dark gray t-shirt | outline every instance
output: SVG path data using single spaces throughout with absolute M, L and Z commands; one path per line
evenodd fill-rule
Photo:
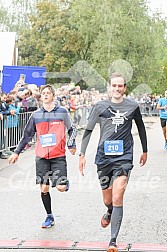
M 98 166 L 105 166 L 111 163 L 116 162 L 122 160 L 133 160 L 133 139 L 131 131 L 132 127 L 132 121 L 133 119 L 137 122 L 141 121 L 144 128 L 144 126 L 138 104 L 136 102 L 126 98 L 120 103 L 113 103 L 109 100 L 104 100 L 96 103 L 93 107 L 89 115 L 88 122 L 86 130 L 91 131 L 95 128 L 96 123 L 100 123 L 100 137 L 99 141 L 96 155 L 95 162 Z M 123 150 L 124 150 L 122 155 L 106 155 L 104 151 L 104 142 L 113 140 L 123 140 Z M 89 140 L 85 142 L 83 138 L 81 148 L 81 153 L 85 153 Z M 146 138 L 146 135 L 143 137 Z M 144 130 L 145 133 L 145 127 Z

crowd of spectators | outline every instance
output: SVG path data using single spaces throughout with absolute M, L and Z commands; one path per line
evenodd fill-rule
M 13 90 L 12 90 L 7 94 L 4 92 L 1 93 L 0 98 L 0 121 L 7 117 L 8 128 L 17 127 L 17 121 L 18 123 L 17 115 L 20 113 L 25 113 L 34 111 L 42 106 L 40 91 L 40 88 L 33 84 L 26 84 L 23 81 L 17 82 Z M 56 103 L 67 108 L 71 114 L 72 118 L 78 129 L 84 128 L 86 126 L 87 120 L 88 115 L 91 108 L 96 102 L 107 98 L 107 93 L 101 93 L 93 88 L 90 90 L 81 90 L 80 86 L 71 83 L 62 86 L 59 88 L 55 89 L 56 96 L 55 97 L 55 103 Z M 128 98 L 136 100 L 142 107 L 143 104 L 145 112 L 155 109 L 160 96 L 151 95 L 147 94 L 141 95 L 135 95 L 132 93 L 128 95 Z M 6 157 L 1 151 L 0 156 L 1 158 L 7 158 L 7 154 Z M 0 133 L 3 134 L 3 132 Z

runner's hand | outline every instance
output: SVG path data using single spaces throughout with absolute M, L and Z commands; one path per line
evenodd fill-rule
M 76 148 L 70 148 L 69 150 L 72 155 L 75 155 L 76 151 Z
M 140 158 L 140 166 L 144 166 L 147 160 L 147 153 L 143 153 Z
M 19 155 L 16 153 L 12 154 L 8 159 L 9 163 L 15 163 L 18 159 Z
M 84 155 L 81 155 L 79 158 L 79 170 L 82 176 L 84 176 L 84 172 L 83 171 L 85 168 L 86 160 Z

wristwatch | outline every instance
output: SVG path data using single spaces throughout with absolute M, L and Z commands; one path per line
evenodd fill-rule
M 82 153 L 80 153 L 79 156 L 86 156 Z

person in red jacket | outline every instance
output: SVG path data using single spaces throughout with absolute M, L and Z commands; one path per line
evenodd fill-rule
M 76 129 L 72 122 L 71 118 L 68 111 L 63 107 L 56 105 L 54 101 L 55 95 L 55 91 L 51 85 L 45 85 L 41 90 L 41 97 L 43 102 L 43 106 L 32 114 L 24 130 L 23 135 L 17 147 L 14 152 L 9 158 L 9 163 L 15 163 L 18 159 L 19 155 L 31 139 L 36 133 L 36 146 L 35 150 L 36 158 L 36 183 L 40 184 L 41 194 L 42 201 L 44 206 L 47 213 L 46 220 L 42 224 L 42 228 L 48 228 L 54 225 L 54 217 L 52 213 L 51 204 L 51 199 L 49 191 L 50 185 L 50 180 L 52 183 L 52 187 L 55 187 L 61 192 L 67 191 L 69 188 L 69 182 L 67 178 L 67 167 L 65 150 L 66 140 L 66 128 L 68 133 L 69 137 L 67 144 L 69 150 L 72 155 L 74 155 L 76 151 L 76 146 L 75 142 L 76 134 Z

